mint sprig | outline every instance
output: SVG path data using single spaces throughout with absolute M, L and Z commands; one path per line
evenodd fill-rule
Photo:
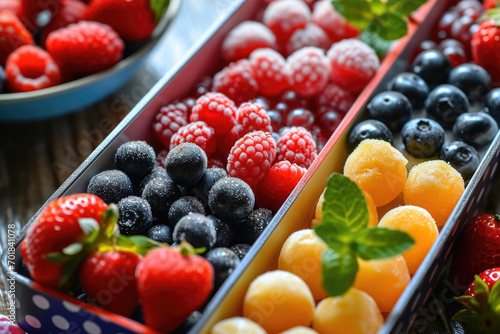
M 322 221 L 315 229 L 315 233 L 329 246 L 322 254 L 322 263 L 323 285 L 329 296 L 338 296 L 343 294 L 353 285 L 358 269 L 358 258 L 366 260 L 389 258 L 405 251 L 414 244 L 414 240 L 405 232 L 399 230 L 379 227 L 368 227 L 369 215 L 366 201 L 361 190 L 353 181 L 338 173 L 333 173 L 327 182 L 325 193 L 325 199 L 322 209 Z

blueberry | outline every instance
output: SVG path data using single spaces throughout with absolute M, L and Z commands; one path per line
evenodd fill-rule
M 3 93 L 5 91 L 6 85 L 5 86 L 6 80 L 6 75 L 4 70 L 1 65 L 0 68 L 0 93 Z
M 412 73 L 405 72 L 397 75 L 390 81 L 388 85 L 388 89 L 392 91 L 396 91 L 406 96 L 410 102 L 414 110 L 418 109 L 423 108 L 425 100 L 429 93 L 429 89 L 427 84 L 421 77 L 416 74 Z
M 249 185 L 240 179 L 231 177 L 224 177 L 217 181 L 209 192 L 209 197 L 208 201 L 212 214 L 222 220 L 231 224 L 238 223 L 247 217 L 252 211 L 255 204 L 255 198 L 252 190 Z
M 207 168 L 207 157 L 204 151 L 200 147 L 195 144 L 186 142 L 174 147 L 168 154 L 166 158 L 166 170 L 168 175 L 174 182 L 180 186 L 193 186 L 202 178 Z
M 310 129 L 314 123 L 314 116 L 311 111 L 308 110 L 303 108 L 296 108 L 298 109 L 294 109 L 288 113 L 287 118 L 286 125 L 291 126 L 301 126 L 307 129 Z
M 157 166 L 145 177 L 142 180 L 139 185 L 137 192 L 140 195 L 142 195 L 142 191 L 143 193 L 145 187 L 152 179 L 157 178 L 165 179 L 169 179 L 165 169 L 160 166 Z
M 201 318 L 202 314 L 200 311 L 194 311 L 194 312 L 190 314 L 188 318 L 171 334 L 182 334 L 186 333 L 195 325 L 197 321 Z
M 205 215 L 205 210 L 203 205 L 197 198 L 190 196 L 184 196 L 177 200 L 171 205 L 168 214 L 168 218 L 169 224 L 173 229 L 180 219 L 191 212 L 198 213 Z
M 401 93 L 393 91 L 387 91 L 378 94 L 373 98 L 367 106 L 367 111 L 371 118 L 378 120 L 386 124 L 391 131 L 399 131 L 405 123 L 411 119 L 413 107 L 407 98 Z
M 243 259 L 246 254 L 247 254 L 251 247 L 250 245 L 246 244 L 236 244 L 229 248 L 238 256 L 238 257 L 241 261 Z
M 461 89 L 465 94 L 471 104 L 484 101 L 489 91 L 491 83 L 491 78 L 485 69 L 478 65 L 470 63 L 466 63 L 456 67 L 450 72 L 449 79 L 449 83 Z
M 224 282 L 236 268 L 240 261 L 239 257 L 231 250 L 227 248 L 215 248 L 207 253 L 205 257 L 209 263 L 210 262 L 214 270 L 214 290 L 217 290 Z
M 478 153 L 474 147 L 463 142 L 459 141 L 455 141 L 442 146 L 439 159 L 449 162 L 457 171 L 461 173 L 461 174 L 464 179 L 468 179 L 472 177 L 478 167 L 480 162 L 480 158 Z
M 489 114 L 498 122 L 500 122 L 500 88 L 494 88 L 487 94 L 485 102 L 485 111 Z
M 272 210 L 261 208 L 255 210 L 244 220 L 239 224 L 234 226 L 234 228 L 237 232 L 237 239 L 239 243 L 249 244 L 253 244 L 264 230 L 269 224 L 273 217 Z
M 153 226 L 147 231 L 147 235 L 149 238 L 158 242 L 166 243 L 170 245 L 173 243 L 172 234 L 171 230 L 169 226 L 164 224 L 160 224 L 158 225 Z
M 231 230 L 228 224 L 225 222 L 210 214 L 207 218 L 212 219 L 214 226 L 216 230 L 216 242 L 214 246 L 215 247 L 228 247 L 232 239 L 232 235 Z
M 270 103 L 271 103 L 269 99 L 263 96 L 260 96 L 256 98 L 252 101 L 248 101 L 260 106 L 265 110 L 269 110 L 270 108 Z
M 402 139 L 406 149 L 412 156 L 423 159 L 432 157 L 438 154 L 445 140 L 445 132 L 441 125 L 431 119 L 423 118 L 418 118 L 410 121 L 404 126 L 401 133 Z
M 447 57 L 440 51 L 434 49 L 432 50 L 427 50 L 420 53 L 415 59 L 412 65 L 412 71 L 419 76 L 426 82 L 430 89 L 434 88 L 436 86 L 447 82 L 449 74 L 452 68 L 452 65 L 448 57 Z
M 216 241 L 216 231 L 212 220 L 202 214 L 196 213 L 189 213 L 189 214 L 181 218 L 175 227 L 173 234 L 173 238 L 174 242 L 180 244 L 183 239 L 184 239 L 195 248 L 205 247 L 207 251 L 213 247 Z
M 453 132 L 458 138 L 471 145 L 477 148 L 480 148 L 492 142 L 498 131 L 498 126 L 495 120 L 489 115 L 483 112 L 477 112 L 475 113 L 465 113 L 459 116 L 453 128 Z
M 113 203 L 117 203 L 124 198 L 133 195 L 133 187 L 130 179 L 124 172 L 117 170 L 106 170 L 92 177 L 87 188 L 87 193 L 95 195 L 99 197 L 105 202 L 109 204 Z
M 120 233 L 127 236 L 146 234 L 148 230 L 152 225 L 153 219 L 151 208 L 147 201 L 139 197 L 134 196 L 130 196 L 123 199 L 118 203 L 119 215 L 118 226 L 119 224 Z
M 203 205 L 208 205 L 208 195 L 210 190 L 215 183 L 220 179 L 228 176 L 226 170 L 221 168 L 213 167 L 206 170 L 203 176 L 199 182 L 194 185 L 191 189 L 192 194 L 202 201 Z
M 452 85 L 446 84 L 437 87 L 430 93 L 425 103 L 426 108 L 428 113 L 433 117 L 446 129 L 452 128 L 454 123 L 459 115 L 468 112 L 469 108 L 469 103 L 465 94 L 458 88 Z
M 166 220 L 168 217 L 168 212 L 172 203 L 181 197 L 180 189 L 174 184 L 172 180 L 163 179 L 155 178 L 148 183 L 144 189 L 142 196 L 150 204 L 152 211 L 154 217 L 161 220 Z
M 115 164 L 117 168 L 127 174 L 133 182 L 138 182 L 151 172 L 155 165 L 156 161 L 156 155 L 154 149 L 144 141 L 130 141 L 120 146 L 116 152 L 115 157 Z
M 353 145 L 356 146 L 362 141 L 366 139 L 377 139 L 384 140 L 392 144 L 393 140 L 393 135 L 390 129 L 383 123 L 379 121 L 375 120 L 366 120 L 359 123 L 352 128 L 349 133 L 348 142 Z

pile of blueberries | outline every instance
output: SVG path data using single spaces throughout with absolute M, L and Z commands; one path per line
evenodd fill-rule
M 375 95 L 367 106 L 367 113 L 371 119 L 363 121 L 354 126 L 349 135 L 349 144 L 356 145 L 366 138 L 386 140 L 393 143 L 394 138 L 393 134 L 400 133 L 404 148 L 409 155 L 419 159 L 438 158 L 448 162 L 461 173 L 465 180 L 471 178 L 480 163 L 478 151 L 489 146 L 498 131 L 497 123 L 500 119 L 500 87 L 490 90 L 491 82 L 489 74 L 481 67 L 472 63 L 465 63 L 453 68 L 449 58 L 440 51 L 435 49 L 422 51 L 416 58 L 411 66 L 412 72 L 399 73 L 387 85 L 388 90 Z M 416 113 L 427 117 L 414 118 Z M 453 135 L 445 133 L 445 129 L 450 131 Z

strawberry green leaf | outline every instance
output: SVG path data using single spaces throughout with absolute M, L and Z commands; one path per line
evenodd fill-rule
M 83 249 L 83 247 L 82 243 L 78 243 L 78 242 L 69 245 L 62 250 L 63 253 L 70 256 L 73 255 L 80 253 Z
M 64 264 L 68 262 L 71 258 L 71 256 L 64 254 L 60 252 L 54 252 L 52 253 L 47 254 L 43 257 L 47 260 L 55 264 Z
M 488 303 L 489 295 L 489 288 L 485 282 L 477 275 L 475 275 L 474 284 L 474 294 L 480 305 L 485 305 Z
M 500 285 L 498 282 L 500 281 L 497 281 L 493 286 L 490 292 L 489 297 L 489 304 L 493 306 L 493 307 L 496 312 L 500 311 Z
M 145 236 L 139 235 L 133 235 L 135 236 L 130 236 L 129 239 L 136 245 L 146 247 L 160 247 L 165 245 L 149 238 Z
M 479 303 L 474 297 L 467 295 L 463 295 L 465 296 L 456 297 L 455 300 L 467 308 L 474 309 L 478 309 L 479 307 Z
M 353 284 L 358 270 L 358 265 L 356 256 L 352 250 L 348 247 L 344 246 L 336 249 L 329 248 L 322 252 L 322 263 L 323 285 L 329 296 L 339 296 L 345 293 Z
M 373 31 L 383 39 L 390 41 L 398 39 L 406 35 L 408 30 L 406 21 L 399 16 L 391 13 L 385 13 L 373 20 Z
M 130 238 L 123 235 L 119 235 L 116 240 L 116 246 L 120 247 L 121 248 L 131 248 L 135 246 L 135 244 Z
M 491 9 L 487 11 L 483 15 L 479 20 L 480 23 L 491 19 L 493 20 L 496 26 L 499 26 L 500 24 L 500 8 L 496 7 L 498 8 Z
M 455 320 L 468 324 L 472 323 L 477 322 L 478 315 L 475 311 L 468 309 L 463 309 L 456 313 L 453 317 Z
M 393 13 L 402 16 L 409 16 L 412 12 L 416 10 L 423 4 L 428 0 L 388 0 L 387 3 L 387 10 L 391 13 Z
M 89 235 L 93 232 L 97 230 L 99 230 L 99 224 L 95 219 L 91 218 L 81 218 L 77 220 L 80 227 L 85 235 Z
M 333 0 L 332 4 L 337 12 L 338 12 L 352 25 L 362 30 L 366 28 L 367 24 L 374 19 L 375 16 L 371 8 L 369 3 L 365 0 Z
M 314 228 L 315 232 L 329 247 L 333 248 L 337 247 L 342 246 L 351 241 L 351 237 L 349 229 L 344 223 L 338 221 L 334 223 L 329 223 L 325 222 L 320 224 Z
M 78 269 L 85 258 L 85 253 L 81 252 L 74 256 L 68 261 L 64 267 L 62 275 L 58 286 L 59 290 L 66 292 L 70 290 L 77 284 L 78 280 L 76 277 Z
M 156 23 L 157 21 L 158 23 L 165 12 L 168 6 L 169 6 L 170 0 L 150 0 L 150 7 L 155 16 Z
M 369 227 L 357 233 L 354 237 L 354 248 L 358 256 L 364 260 L 379 259 L 391 257 L 401 253 L 407 250 L 414 244 L 414 240 L 405 232 L 394 229 L 379 227 Z

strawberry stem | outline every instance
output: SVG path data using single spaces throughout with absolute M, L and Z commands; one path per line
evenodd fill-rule
M 494 217 L 495 220 L 500 222 L 500 214 L 495 214 Z

